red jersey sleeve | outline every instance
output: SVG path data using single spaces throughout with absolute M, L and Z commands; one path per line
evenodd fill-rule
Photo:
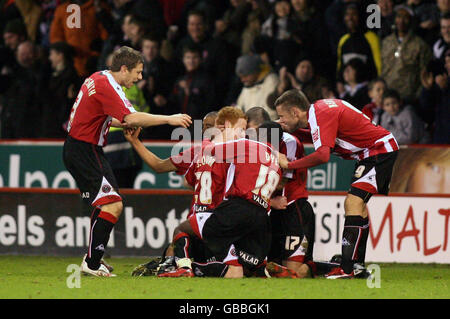
M 309 113 L 308 120 L 311 130 L 311 134 L 313 143 L 316 150 L 323 146 L 327 146 L 334 149 L 335 144 L 335 140 L 337 136 L 339 124 L 339 108 L 337 104 L 332 104 L 333 100 L 320 100 L 310 107 Z M 326 101 L 331 101 L 330 103 L 326 103 Z
M 192 146 L 176 155 L 170 156 L 170 160 L 175 167 L 177 168 L 176 173 L 177 174 L 181 175 L 185 175 L 194 159 L 196 146 Z
M 115 118 L 121 122 L 123 122 L 123 118 L 127 115 L 136 112 L 136 111 L 131 103 L 126 97 L 124 92 L 120 85 L 116 82 L 108 72 L 105 72 L 105 78 L 101 78 L 95 85 L 95 97 L 100 103 L 103 109 L 104 113 Z M 89 86 L 88 91 L 89 93 Z

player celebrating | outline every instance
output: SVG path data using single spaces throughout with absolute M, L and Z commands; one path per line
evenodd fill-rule
M 84 200 L 94 208 L 91 218 L 91 226 L 88 253 L 83 259 L 81 266 L 81 271 L 91 275 L 109 277 L 113 276 L 106 266 L 100 263 L 109 239 L 110 234 L 123 209 L 122 199 L 119 193 L 117 183 L 111 168 L 104 155 L 102 147 L 106 145 L 106 137 L 110 126 L 126 128 L 131 127 L 144 127 L 165 124 L 186 127 L 191 124 L 191 118 L 187 115 L 178 114 L 170 116 L 154 115 L 146 113 L 136 112 L 122 90 L 122 86 L 130 88 L 138 81 L 142 79 L 143 59 L 140 53 L 128 47 L 122 47 L 113 53 L 111 68 L 109 71 L 98 71 L 86 79 L 79 92 L 76 100 L 72 108 L 68 124 L 68 136 L 64 144 L 63 155 L 64 164 L 76 181 Z
M 300 90 L 289 90 L 276 100 L 275 104 L 282 127 L 290 132 L 304 133 L 309 126 L 311 139 L 316 151 L 306 157 L 290 162 L 284 157 L 280 156 L 280 166 L 289 169 L 298 169 L 311 167 L 328 162 L 332 152 L 346 159 L 357 159 L 350 189 L 344 202 L 345 220 L 342 242 L 342 259 L 341 266 L 334 269 L 325 276 L 330 279 L 360 277 L 365 277 L 369 275 L 364 266 L 366 248 L 369 231 L 369 225 L 368 212 L 366 204 L 372 195 L 376 193 L 387 195 L 393 167 L 398 153 L 398 145 L 392 134 L 383 128 L 372 124 L 369 118 L 346 101 L 335 99 L 318 100 L 312 106 L 306 97 Z
M 269 145 L 246 139 L 239 140 L 211 145 L 202 150 L 201 163 L 207 163 L 200 166 L 193 166 L 204 168 L 206 172 L 216 166 L 226 163 L 231 163 L 227 174 L 225 200 L 211 212 L 200 212 L 191 216 L 188 220 L 179 225 L 174 234 L 175 242 L 178 236 L 184 234 L 201 238 L 218 259 L 225 261 L 215 265 L 222 268 L 223 272 L 227 269 L 226 263 L 232 260 L 236 261 L 234 277 L 242 277 L 245 269 L 264 277 L 266 270 L 280 276 L 279 272 L 283 272 L 282 277 L 296 277 L 296 274 L 278 265 L 274 268 L 266 267 L 265 259 L 269 251 L 270 241 L 270 224 L 267 213 L 270 208 L 270 198 L 280 179 L 281 171 L 278 165 L 277 154 Z M 180 277 L 190 273 L 190 265 L 186 264 L 176 271 L 161 275 L 167 277 Z
M 200 173 L 198 183 L 193 168 L 194 157 L 201 154 L 201 149 L 209 145 L 227 140 L 234 140 L 243 136 L 246 126 L 246 118 L 244 114 L 240 109 L 228 106 L 223 108 L 217 114 L 211 113 L 204 117 L 203 130 L 204 135 L 215 135 L 213 142 L 206 137 L 202 142 L 202 146 L 193 146 L 185 151 L 166 159 L 161 159 L 147 149 L 143 143 L 138 139 L 139 131 L 131 132 L 125 130 L 125 136 L 147 165 L 159 173 L 163 172 L 176 171 L 178 174 L 185 175 L 190 182 L 195 191 L 199 189 L 199 185 L 204 185 L 206 182 L 209 186 L 207 199 L 205 199 L 203 193 L 194 195 L 190 211 L 188 217 L 192 214 L 199 211 L 202 212 L 213 209 L 222 202 L 225 191 L 225 181 L 229 164 L 220 165 L 209 175 Z M 200 261 L 205 261 L 209 254 L 201 256 L 204 251 L 204 247 L 203 243 L 194 237 L 192 241 L 187 235 L 177 238 L 177 245 L 173 246 L 169 246 L 164 254 L 164 261 L 159 264 L 158 273 L 172 268 L 174 251 L 187 245 L 191 248 L 195 248 L 194 259 Z M 155 265 L 151 262 L 146 264 L 138 266 L 133 272 L 135 275 L 148 274 Z M 214 130 L 210 125 L 216 121 L 223 129 L 223 133 L 216 129 Z M 209 121 L 209 125 L 204 124 Z

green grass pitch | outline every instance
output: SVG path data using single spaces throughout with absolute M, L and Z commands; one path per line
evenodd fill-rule
M 0 256 L 0 299 L 34 299 L 47 298 L 66 299 L 115 298 L 134 299 L 140 298 L 161 299 L 295 299 L 314 298 L 341 299 L 346 298 L 379 299 L 408 299 L 413 298 L 430 299 L 441 298 L 448 299 L 450 295 L 450 265 L 422 264 L 380 264 L 381 274 L 380 288 L 368 288 L 366 280 L 329 280 L 322 278 L 310 279 L 248 278 L 240 279 L 131 277 L 130 273 L 135 266 L 147 260 L 143 258 L 111 258 L 106 261 L 112 264 L 118 277 L 112 278 L 100 278 L 81 276 L 80 288 L 67 288 L 67 278 L 71 275 L 66 268 L 71 264 L 79 265 L 81 258 L 52 257 L 44 256 Z

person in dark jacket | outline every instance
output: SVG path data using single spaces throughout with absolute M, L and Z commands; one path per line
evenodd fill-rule
M 194 44 L 184 47 L 183 62 L 185 69 L 185 74 L 177 79 L 173 89 L 169 103 L 172 109 L 170 113 L 185 113 L 191 116 L 193 120 L 201 120 L 208 112 L 217 110 L 221 106 L 217 102 L 215 95 L 214 81 L 202 66 L 201 47 Z
M 42 130 L 41 137 L 50 138 L 62 138 L 66 136 L 65 125 L 69 118 L 70 112 L 78 91 L 82 83 L 73 64 L 73 48 L 64 42 L 56 42 L 50 45 L 49 56 L 50 68 L 43 77 L 40 90 L 42 96 L 41 100 L 43 109 Z
M 204 69 L 214 81 L 214 85 L 218 88 L 217 95 L 217 104 L 222 105 L 228 91 L 234 68 L 234 60 L 233 53 L 228 44 L 219 37 L 213 38 L 208 35 L 206 28 L 205 17 L 203 13 L 199 11 L 191 11 L 188 16 L 187 29 L 188 33 L 185 37 L 181 39 L 176 48 L 175 55 L 176 61 L 179 66 L 183 61 L 183 51 L 186 46 L 194 44 L 201 48 L 201 52 L 202 64 Z

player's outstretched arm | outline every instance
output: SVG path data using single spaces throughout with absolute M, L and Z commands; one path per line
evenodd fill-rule
M 280 156 L 284 154 L 280 154 L 279 161 L 280 167 L 287 169 L 293 169 L 308 168 L 323 164 L 328 162 L 330 157 L 331 151 L 330 147 L 326 146 L 322 146 L 311 154 L 297 160 L 290 162 L 289 163 L 285 156 Z
M 140 127 L 156 126 L 161 125 L 168 124 L 172 126 L 180 126 L 186 128 L 193 122 L 190 116 L 186 114 L 176 114 L 168 116 L 164 115 L 159 115 L 151 114 L 143 112 L 135 112 L 125 116 L 124 121 L 127 126 Z
M 163 160 L 147 149 L 145 146 L 138 138 L 141 128 L 134 129 L 136 130 L 130 129 L 124 129 L 124 136 L 130 143 L 145 163 L 155 171 L 158 173 L 162 173 L 167 172 L 174 171 L 177 169 L 170 160 L 169 158 Z

